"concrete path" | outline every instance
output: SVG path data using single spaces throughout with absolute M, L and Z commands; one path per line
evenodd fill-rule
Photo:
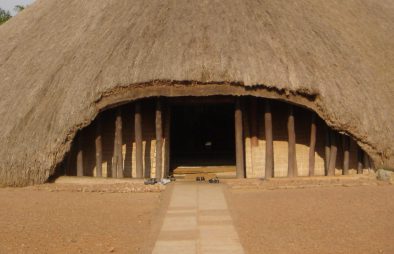
M 157 241 L 153 251 L 154 254 L 169 254 L 180 253 L 184 254 L 207 253 L 232 253 L 236 254 L 244 252 L 233 224 L 223 192 L 222 186 L 202 183 L 176 183 L 170 200 L 170 204 L 167 212 Z

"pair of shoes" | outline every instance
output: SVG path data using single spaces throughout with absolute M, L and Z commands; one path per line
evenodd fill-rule
M 145 185 L 153 185 L 157 183 L 156 179 L 154 178 L 149 178 L 151 179 L 146 179 L 144 182 Z
M 220 182 L 218 178 L 219 177 L 215 177 L 215 178 L 208 179 L 210 180 L 207 182 L 211 183 L 215 183 L 216 184 Z
M 196 176 L 196 181 L 205 181 L 205 177 L 201 176 L 201 178 L 199 175 L 197 178 Z

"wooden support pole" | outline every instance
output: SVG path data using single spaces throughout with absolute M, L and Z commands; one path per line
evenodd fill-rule
M 170 174 L 170 143 L 171 139 L 170 135 L 171 131 L 171 109 L 170 105 L 167 104 L 166 106 L 165 121 L 165 164 L 164 177 L 168 177 Z
M 369 169 L 371 168 L 369 156 L 364 150 L 363 155 L 363 168 L 365 169 Z
M 364 158 L 363 160 L 364 154 L 363 150 L 359 147 L 357 149 L 357 162 L 358 160 L 357 167 L 357 174 L 363 174 L 363 170 L 364 166 L 363 164 Z
M 330 127 L 326 125 L 325 128 L 325 157 L 324 161 L 325 175 L 328 175 L 329 168 L 330 154 L 331 147 L 330 134 Z
M 82 176 L 84 175 L 83 158 L 83 149 L 82 136 L 80 131 L 77 138 L 77 144 L 78 148 L 77 155 L 77 176 Z
M 117 151 L 116 158 L 117 156 L 116 163 L 116 174 L 117 178 L 122 178 L 124 177 L 123 168 L 123 156 L 122 147 L 123 143 L 122 136 L 123 136 L 122 129 L 122 112 L 121 108 L 118 108 L 116 114 L 116 121 L 115 125 L 116 131 L 116 141 Z
M 343 135 L 342 137 L 343 151 L 344 155 L 343 153 L 344 160 L 343 158 L 343 175 L 348 175 L 349 173 L 350 155 L 350 137 L 346 135 Z
M 141 108 L 141 102 L 137 101 L 135 104 L 134 118 L 135 128 L 135 132 L 136 152 L 136 174 L 137 178 L 143 178 L 143 152 L 142 133 L 142 129 Z
M 117 178 L 118 173 L 118 169 L 119 153 L 121 153 L 121 149 L 119 147 L 119 123 L 118 119 L 119 111 L 117 110 L 115 114 L 115 120 L 114 139 L 114 143 L 112 160 L 111 171 L 111 177 L 113 178 Z
M 163 156 L 162 156 L 163 136 L 162 115 L 162 106 L 160 98 L 158 98 L 156 104 L 155 120 L 156 130 L 156 179 L 161 179 L 162 177 L 162 162 Z
M 265 178 L 268 179 L 273 177 L 274 175 L 274 163 L 273 142 L 273 134 L 272 117 L 271 104 L 269 100 L 265 100 L 265 112 L 264 116 L 265 128 L 265 137 L 266 141 L 265 158 Z
M 102 177 L 102 134 L 102 124 L 101 117 L 99 116 L 97 117 L 96 126 L 95 147 L 96 155 L 96 176 L 98 177 Z
M 117 139 L 116 122 L 116 116 L 115 118 L 115 124 L 114 137 L 113 148 L 113 152 L 111 168 L 111 177 L 113 178 L 117 178 L 117 168 L 118 152 Z
M 311 123 L 310 138 L 309 157 L 309 176 L 314 176 L 315 166 L 315 159 L 316 141 L 316 135 L 317 131 L 316 120 L 316 115 L 313 111 L 311 115 Z
M 71 176 L 72 175 L 71 171 L 72 173 L 72 166 L 71 164 L 73 156 L 73 150 L 71 146 L 70 149 L 67 155 L 67 161 L 66 165 L 67 165 L 65 172 L 66 177 L 67 176 Z
M 288 134 L 288 177 L 293 177 L 297 176 L 297 171 L 296 150 L 296 141 L 295 124 L 294 113 L 294 109 L 292 105 L 289 106 L 288 124 L 287 122 Z
M 244 154 L 243 133 L 243 120 L 242 111 L 241 100 L 239 97 L 236 99 L 235 110 L 235 132 L 236 154 L 236 170 L 237 178 L 244 178 L 245 176 L 244 161 Z
M 117 161 L 119 157 L 118 156 L 117 136 L 116 125 L 116 117 L 115 119 L 115 128 L 114 135 L 113 152 L 111 168 L 111 177 L 113 178 L 117 178 Z
M 336 163 L 337 157 L 337 135 L 335 131 L 333 130 L 331 130 L 330 135 L 331 146 L 330 151 L 330 158 L 328 168 L 328 175 L 330 176 L 334 176 L 335 174 Z

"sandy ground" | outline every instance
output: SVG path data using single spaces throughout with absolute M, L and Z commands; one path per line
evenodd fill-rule
M 329 187 L 325 188 L 253 191 L 249 190 L 228 190 L 226 194 L 234 221 L 237 230 L 246 253 L 301 253 L 305 254 L 312 253 L 355 253 L 359 254 L 366 253 L 394 253 L 394 186 L 363 186 L 361 187 Z
M 358 253 L 394 253 L 394 186 L 390 185 L 377 186 L 345 187 L 324 187 L 301 189 L 281 189 L 273 190 L 225 188 L 229 209 L 242 244 L 247 253 Z M 171 184 L 165 192 L 135 193 L 110 193 L 58 191 L 52 188 L 46 189 L 29 188 L 17 189 L 12 188 L 0 189 L 0 253 L 150 253 L 158 236 L 173 187 Z
M 145 244 L 151 240 L 150 234 L 152 221 L 161 204 L 161 193 L 97 193 L 75 192 L 52 192 L 44 190 L 28 189 L 0 189 L 0 253 L 130 253 L 144 253 Z

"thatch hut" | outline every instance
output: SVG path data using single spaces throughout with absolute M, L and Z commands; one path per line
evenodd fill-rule
M 105 0 L 85 1 L 38 0 L 19 15 L 0 27 L 0 185 L 19 186 L 44 182 L 57 171 L 70 174 L 122 177 L 139 177 L 168 174 L 175 160 L 201 157 L 205 162 L 220 158 L 236 166 L 238 177 L 260 177 L 347 173 L 368 163 L 377 167 L 394 167 L 394 46 L 394 2 L 390 0 L 330 1 L 323 0 L 271 1 L 181 1 Z

